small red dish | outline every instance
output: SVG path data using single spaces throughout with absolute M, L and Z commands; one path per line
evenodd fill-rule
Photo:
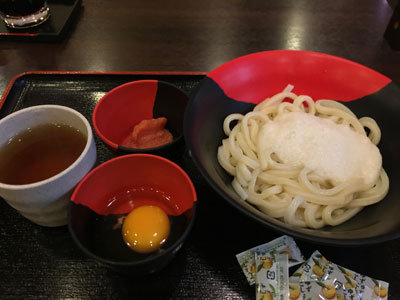
M 183 122 L 186 105 L 188 101 L 188 96 L 180 89 L 173 85 L 166 82 L 155 80 L 140 80 L 126 83 L 115 88 L 102 97 L 95 107 L 92 118 L 94 130 L 99 137 L 108 147 L 112 151 L 119 154 L 140 153 L 147 153 L 168 156 L 172 153 L 181 148 L 183 143 Z M 134 127 L 143 120 L 156 119 L 164 116 L 167 120 L 166 129 L 172 134 L 173 138 L 171 142 L 157 147 L 143 149 L 127 147 L 124 142 L 131 133 Z

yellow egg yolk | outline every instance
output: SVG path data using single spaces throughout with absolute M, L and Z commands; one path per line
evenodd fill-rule
M 162 209 L 156 206 L 140 206 L 129 213 L 124 222 L 122 228 L 122 234 L 125 242 L 130 248 L 139 253 L 150 253 L 160 248 L 163 243 L 167 240 L 170 232 L 170 224 L 168 216 Z

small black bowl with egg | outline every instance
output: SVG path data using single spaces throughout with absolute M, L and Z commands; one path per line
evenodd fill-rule
M 195 219 L 197 196 L 193 185 L 188 175 L 176 164 L 162 157 L 148 154 L 129 154 L 114 158 L 100 165 L 87 175 L 76 188 L 71 198 L 68 217 L 69 230 L 73 239 L 79 248 L 90 257 L 117 271 L 128 272 L 132 274 L 146 274 L 156 272 L 169 264 L 182 246 L 191 229 Z

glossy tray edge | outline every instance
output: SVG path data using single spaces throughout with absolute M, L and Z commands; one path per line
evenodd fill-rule
M 16 81 L 21 79 L 26 76 L 35 75 L 52 75 L 56 76 L 61 75 L 96 75 L 100 76 L 111 75 L 183 75 L 181 76 L 201 75 L 205 76 L 208 72 L 202 71 L 116 71 L 112 72 L 92 71 L 26 71 L 28 72 L 23 72 L 16 75 L 12 78 L 6 87 L 0 100 L 0 110 L 2 109 L 3 105 Z

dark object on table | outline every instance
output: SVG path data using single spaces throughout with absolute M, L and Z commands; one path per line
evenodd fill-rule
M 183 119 L 188 97 L 184 92 L 175 86 L 168 83 L 156 80 L 144 80 L 127 83 L 117 87 L 108 92 L 96 105 L 92 118 L 94 130 L 104 143 L 108 146 L 110 150 L 119 154 L 140 153 L 146 153 L 159 155 L 171 158 L 173 156 L 181 156 L 183 152 Z M 158 119 L 162 117 L 168 119 L 165 127 L 172 135 L 172 140 L 165 144 L 159 146 L 146 148 L 136 148 L 130 141 L 134 127 L 144 120 Z M 146 139 L 151 142 L 152 140 Z
M 68 217 L 68 224 L 72 237 L 81 250 L 89 256 L 118 271 L 127 271 L 137 274 L 153 273 L 164 267 L 171 261 L 182 246 L 192 227 L 195 219 L 197 197 L 193 184 L 185 172 L 178 166 L 172 162 L 159 156 L 144 154 L 131 154 L 115 158 L 100 165 L 87 175 L 83 179 L 72 194 Z M 160 208 L 167 222 L 160 222 L 161 216 L 156 212 Z M 146 205 L 144 214 L 136 213 Z M 136 218 L 129 216 L 131 212 L 137 214 Z M 129 218 L 134 221 L 126 223 Z M 151 225 L 147 224 L 152 219 Z
M 395 50 L 400 50 L 400 3 L 399 1 L 394 9 L 394 11 L 391 19 L 388 25 L 384 35 L 387 41 L 391 47 Z
M 50 15 L 48 6 L 46 0 L 2 0 L 0 3 L 0 13 L 6 25 L 10 28 L 18 28 L 16 29 L 28 28 L 40 25 L 48 19 Z
M 0 12 L 1 12 L 7 15 L 19 16 L 23 16 L 31 14 L 37 11 L 42 7 L 45 5 L 45 0 L 1 0 L 0 3 Z
M 265 51 L 241 57 L 227 63 L 209 73 L 192 95 L 185 117 L 185 139 L 192 153 L 193 160 L 205 178 L 218 194 L 243 213 L 266 226 L 293 236 L 319 243 L 335 245 L 358 245 L 375 243 L 398 238 L 400 234 L 400 220 L 397 216 L 400 206 L 400 187 L 395 183 L 399 180 L 400 164 L 398 153 L 400 149 L 397 129 L 399 125 L 400 104 L 399 100 L 400 88 L 388 78 L 368 68 L 344 59 L 320 53 L 303 51 Z M 382 132 L 382 138 L 378 146 L 382 154 L 384 167 L 392 184 L 387 195 L 381 202 L 366 207 L 354 217 L 344 223 L 334 227 L 328 226 L 318 229 L 296 227 L 266 215 L 247 202 L 242 200 L 232 187 L 232 177 L 220 165 L 217 160 L 217 150 L 226 136 L 223 131 L 223 121 L 228 114 L 237 113 L 244 114 L 252 110 L 257 103 L 283 90 L 289 84 L 294 85 L 294 93 L 300 95 L 310 95 L 314 100 L 323 99 L 343 100 L 358 117 L 369 116 L 375 119 Z
M 8 28 L 2 19 L 0 23 L 0 40 L 27 41 L 58 41 L 64 38 L 81 8 L 82 0 L 64 0 L 60 1 L 54 0 L 48 0 L 47 4 L 50 10 L 50 18 L 42 24 L 34 27 L 19 29 Z

